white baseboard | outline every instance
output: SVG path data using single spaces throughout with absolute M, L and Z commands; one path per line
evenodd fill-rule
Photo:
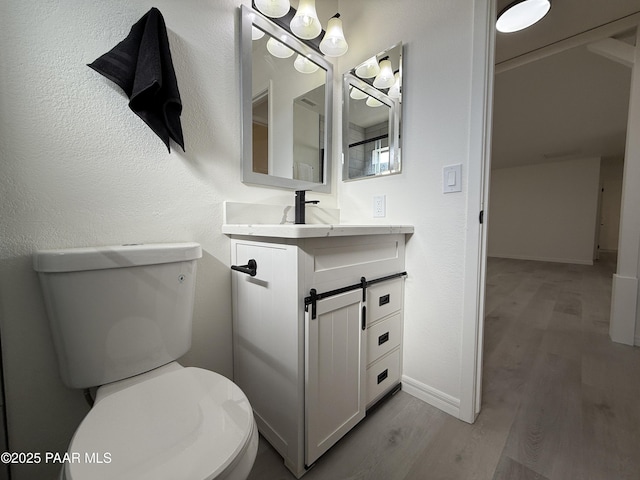
M 543 262 L 562 263 L 572 264 L 589 265 L 593 265 L 593 260 L 571 259 L 562 258 L 546 257 L 540 257 L 523 255 L 501 254 L 495 254 L 491 253 L 493 254 L 488 254 L 488 257 L 495 258 L 501 258 L 521 260 L 539 261 Z
M 422 383 L 404 375 L 402 377 L 402 390 L 411 395 L 457 418 L 460 418 L 460 400 L 436 389 Z

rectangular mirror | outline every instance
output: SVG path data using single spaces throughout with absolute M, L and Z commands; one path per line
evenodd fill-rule
M 402 43 L 398 44 L 372 57 L 345 74 L 343 78 L 343 181 L 354 180 L 399 173 L 401 172 L 401 114 L 402 98 L 401 94 L 402 72 Z
M 301 41 L 281 27 L 244 4 L 241 8 L 241 64 L 243 144 L 242 182 L 297 190 L 330 191 L 330 165 L 332 118 L 332 65 L 310 45 Z

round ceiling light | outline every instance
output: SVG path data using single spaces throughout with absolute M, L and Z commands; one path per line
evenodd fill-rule
M 547 14 L 551 7 L 551 0 L 519 0 L 510 4 L 499 14 L 496 25 L 498 31 L 504 33 L 510 33 L 522 30 L 534 24 L 540 20 Z

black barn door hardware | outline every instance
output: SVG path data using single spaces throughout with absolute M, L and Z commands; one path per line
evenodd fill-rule
M 256 276 L 257 272 L 257 264 L 255 260 L 254 259 L 250 259 L 247 264 L 242 266 L 232 265 L 231 268 L 233 270 L 250 275 L 251 277 Z
M 358 289 L 362 289 L 363 293 L 363 302 L 366 302 L 366 288 L 371 285 L 392 279 L 407 276 L 407 272 L 406 271 L 367 281 L 365 277 L 361 277 L 360 283 L 347 286 L 326 292 L 321 293 L 317 293 L 316 289 L 311 289 L 309 296 L 305 297 L 304 302 L 306 312 L 309 312 L 309 305 L 311 305 L 311 319 L 317 319 L 316 305 L 317 301 L 326 298 Z

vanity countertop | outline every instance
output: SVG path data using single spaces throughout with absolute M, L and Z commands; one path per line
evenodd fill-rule
M 258 236 L 296 239 L 297 238 L 313 238 L 343 236 L 370 235 L 391 234 L 409 234 L 414 232 L 414 227 L 409 225 L 360 225 L 338 224 L 226 224 L 222 224 L 222 233 L 229 235 Z

